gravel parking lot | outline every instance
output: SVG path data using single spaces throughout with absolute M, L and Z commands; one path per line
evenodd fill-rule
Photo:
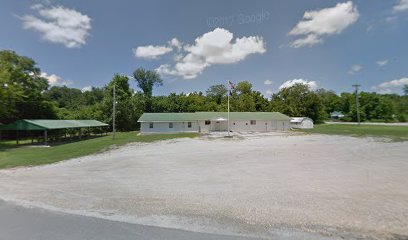
M 4 170 L 0 171 L 0 198 L 24 205 L 44 207 L 48 209 L 134 223 L 206 232 L 251 235 L 267 237 L 289 234 L 316 234 L 324 237 L 382 239 L 388 238 L 405 239 L 408 235 L 408 142 L 388 143 L 377 139 L 334 136 L 291 134 L 244 134 L 228 139 L 215 135 L 192 139 L 181 139 L 145 144 L 133 144 L 96 155 L 84 157 L 46 166 Z

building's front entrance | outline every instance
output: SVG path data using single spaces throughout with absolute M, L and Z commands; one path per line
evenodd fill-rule
M 228 123 L 227 121 L 223 119 L 218 119 L 220 120 L 212 120 L 211 123 L 211 131 L 228 131 Z

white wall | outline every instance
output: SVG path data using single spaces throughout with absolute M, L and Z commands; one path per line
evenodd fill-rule
M 230 121 L 230 130 L 238 132 L 243 131 L 241 132 L 250 131 L 260 132 L 279 131 L 285 131 L 290 129 L 289 121 L 266 121 L 256 120 L 256 124 L 255 125 L 251 125 L 251 121 L 250 120 L 246 121 L 241 120 L 239 121 Z
M 312 128 L 314 127 L 313 125 L 313 121 L 309 119 L 304 119 L 301 124 L 301 128 L 308 129 L 308 128 Z
M 252 126 L 249 120 L 247 121 L 231 121 L 230 123 L 232 132 L 233 131 L 238 131 L 236 132 L 243 131 L 255 131 L 262 132 L 271 131 L 272 126 L 271 121 L 264 121 L 256 120 L 256 124 Z M 266 126 L 265 124 L 266 122 Z
M 286 121 L 276 121 L 277 127 L 276 129 L 279 131 L 286 131 L 290 129 L 290 121 L 288 120 Z
M 141 133 L 162 133 L 183 132 L 198 132 L 198 126 L 197 122 L 191 122 L 191 128 L 188 128 L 188 122 L 173 122 L 173 128 L 169 128 L 169 123 L 167 122 L 154 122 L 153 124 L 153 128 L 149 127 L 150 122 L 142 122 L 141 125 Z
M 314 126 L 313 121 L 309 119 L 304 119 L 302 122 L 298 123 L 291 123 L 291 127 L 293 128 L 306 129 L 313 128 Z
M 211 128 L 211 125 L 205 125 L 205 121 L 199 121 L 199 131 L 203 133 L 207 133 L 210 132 Z
M 220 121 L 218 124 L 213 120 L 210 125 L 205 125 L 205 121 L 201 121 L 197 122 L 191 122 L 192 126 L 188 129 L 188 122 L 173 122 L 173 128 L 169 128 L 169 122 L 153 122 L 153 128 L 149 128 L 149 122 L 141 122 L 141 133 L 161 133 L 184 132 L 198 132 L 207 133 L 212 131 L 216 131 L 219 127 L 222 131 L 226 131 L 227 127 L 227 121 Z M 238 121 L 230 121 L 230 130 L 237 132 L 244 132 L 251 131 L 258 132 L 281 131 L 286 131 L 290 129 L 290 121 L 266 121 L 256 120 L 256 125 L 251 125 L 249 120 L 245 121 L 240 120 Z

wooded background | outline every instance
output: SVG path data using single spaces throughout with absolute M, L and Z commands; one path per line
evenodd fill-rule
M 207 111 L 227 111 L 227 87 L 223 85 L 214 85 L 203 91 L 188 93 L 172 93 L 166 96 L 152 96 L 153 88 L 163 86 L 163 81 L 155 71 L 146 70 L 141 68 L 134 71 L 132 78 L 124 75 L 116 74 L 108 84 L 102 88 L 94 87 L 88 91 L 83 91 L 65 86 L 50 86 L 45 78 L 41 77 L 41 70 L 33 59 L 21 56 L 12 51 L 4 50 L 0 52 L 0 123 L 5 124 L 12 122 L 18 119 L 95 119 L 111 124 L 112 120 L 112 90 L 115 83 L 117 105 L 116 122 L 118 130 L 125 131 L 138 129 L 137 120 L 143 112 L 184 112 Z M 247 81 L 236 83 L 236 88 L 231 91 L 231 111 L 243 112 L 260 111 L 278 111 L 292 117 L 303 116 L 312 118 L 316 123 L 320 123 L 329 118 L 329 114 L 334 111 L 339 111 L 345 114 L 343 121 L 356 121 L 356 114 L 355 93 L 344 92 L 339 95 L 332 91 L 324 89 L 313 91 L 306 85 L 298 84 L 291 87 L 282 89 L 278 92 L 269 96 L 265 96 L 260 92 L 252 89 L 252 84 Z M 406 122 L 408 118 L 408 86 L 404 85 L 404 95 L 392 94 L 380 94 L 373 92 L 363 92 L 359 93 L 361 121 L 398 122 Z M 138 88 L 133 90 L 130 86 L 130 81 L 135 81 Z

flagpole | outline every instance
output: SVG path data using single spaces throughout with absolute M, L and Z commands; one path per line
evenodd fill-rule
M 228 94 L 228 136 L 230 136 L 230 99 L 231 87 L 229 81 L 228 83 L 228 88 L 229 90 L 227 94 Z

